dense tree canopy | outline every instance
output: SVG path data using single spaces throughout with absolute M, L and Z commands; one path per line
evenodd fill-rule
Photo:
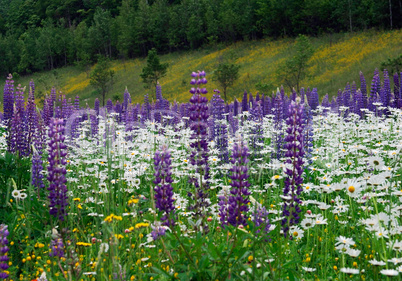
M 375 1 L 370 0 L 192 0 L 0 0 L 0 74 L 4 76 L 10 72 L 27 73 L 74 64 L 87 65 L 94 62 L 98 54 L 113 58 L 130 58 L 147 55 L 149 49 L 156 48 L 160 54 L 177 50 L 198 48 L 203 45 L 240 40 L 252 40 L 268 36 L 272 37 L 295 36 L 302 34 L 314 36 L 324 33 L 364 30 L 370 28 L 390 29 L 402 27 L 402 0 Z

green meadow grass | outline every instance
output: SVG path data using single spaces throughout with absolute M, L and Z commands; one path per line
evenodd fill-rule
M 168 75 L 160 80 L 164 97 L 171 101 L 186 102 L 189 98 L 189 76 L 192 71 L 205 70 L 207 74 L 209 98 L 213 95 L 213 89 L 219 89 L 218 84 L 211 79 L 213 73 L 220 61 L 228 60 L 240 65 L 240 79 L 228 91 L 228 95 L 231 99 L 235 97 L 240 98 L 245 90 L 256 95 L 258 83 L 267 85 L 269 95 L 281 85 L 275 74 L 281 63 L 292 56 L 292 47 L 295 39 L 283 39 L 275 41 L 268 39 L 257 41 L 250 41 L 238 42 L 228 46 L 220 45 L 213 46 L 194 51 L 172 53 L 160 56 L 161 62 L 169 62 Z M 332 34 L 310 39 L 315 49 L 315 53 L 310 61 L 309 76 L 300 84 L 304 87 L 317 88 L 321 97 L 327 93 L 331 96 L 335 96 L 338 89 L 343 89 L 347 82 L 356 81 L 359 88 L 359 71 L 363 72 L 369 87 L 374 69 L 381 67 L 381 63 L 402 53 L 402 30 L 394 30 L 385 32 L 371 31 L 341 34 Z M 52 86 L 73 100 L 75 96 L 79 94 L 82 107 L 87 103 L 92 106 L 95 99 L 101 95 L 89 84 L 89 73 L 75 66 L 67 67 L 20 77 L 14 80 L 16 85 L 27 86 L 32 78 L 35 82 L 37 96 L 48 94 Z M 123 93 L 126 87 L 131 94 L 133 102 L 142 102 L 144 95 L 148 93 L 150 97 L 154 97 L 154 90 L 145 89 L 139 75 L 146 64 L 146 58 L 140 58 L 126 61 L 116 60 L 112 62 L 112 67 L 115 72 L 114 85 L 106 97 L 112 99 L 117 95 L 122 101 Z M 6 77 L 2 77 L 0 85 L 3 89 Z M 0 97 L 2 102 L 2 91 Z

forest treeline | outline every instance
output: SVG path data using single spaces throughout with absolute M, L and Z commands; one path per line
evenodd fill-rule
M 199 48 L 203 46 L 234 42 L 240 40 L 253 40 L 265 37 L 291 37 L 300 34 L 315 36 L 325 33 L 349 32 L 374 28 L 379 29 L 389 29 L 402 28 L 402 0 L 377 1 L 373 0 L 0 0 L 0 73 L 3 77 L 9 73 L 25 74 L 75 64 L 85 67 L 96 61 L 99 54 L 115 59 L 127 59 L 146 56 L 150 48 L 155 48 L 161 53 Z

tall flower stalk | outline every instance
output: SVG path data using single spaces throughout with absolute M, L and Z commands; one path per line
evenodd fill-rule
M 11 74 L 8 75 L 4 88 L 3 97 L 3 104 L 4 120 L 6 123 L 7 126 L 9 121 L 12 118 L 14 109 L 14 83 L 13 78 Z
M 299 197 L 303 190 L 301 186 L 303 182 L 302 174 L 303 170 L 304 143 L 303 130 L 303 122 L 302 118 L 303 114 L 303 105 L 292 102 L 289 106 L 289 113 L 286 122 L 287 125 L 285 141 L 285 151 L 286 149 L 285 157 L 287 157 L 286 163 L 290 164 L 290 168 L 286 168 L 285 174 L 287 175 L 284 183 L 285 183 L 283 199 L 284 200 L 282 209 L 283 213 L 282 227 L 285 238 L 287 236 L 290 227 L 299 223 L 300 219 L 299 215 L 301 211 L 300 207 L 301 201 Z
M 195 185 L 195 190 L 194 194 L 189 192 L 189 196 L 194 202 L 189 208 L 189 210 L 194 212 L 195 218 L 196 220 L 205 217 L 205 210 L 209 205 L 207 198 L 207 190 L 209 190 L 209 185 L 208 146 L 208 125 L 207 121 L 209 116 L 208 111 L 208 99 L 204 96 L 208 91 L 204 88 L 199 87 L 207 83 L 204 70 L 197 73 L 193 71 L 192 76 L 193 78 L 190 83 L 198 86 L 191 88 L 190 93 L 194 95 L 189 99 L 191 104 L 189 108 L 190 118 L 190 127 L 192 131 L 191 138 L 192 141 L 190 146 L 192 150 L 190 157 L 190 163 L 196 168 L 199 178 L 194 177 L 189 180 Z M 206 226 L 204 225 L 204 231 Z
M 174 225 L 174 219 L 171 217 L 174 215 L 175 211 L 172 182 L 173 182 L 171 168 L 171 157 L 170 152 L 165 145 L 160 152 L 158 149 L 155 153 L 154 163 L 155 169 L 155 179 L 154 183 L 156 184 L 155 191 L 155 205 L 163 214 L 161 220 L 164 225 L 169 226 Z
M 49 154 L 48 159 L 49 164 L 48 167 L 48 174 L 47 178 L 49 182 L 49 188 L 48 186 L 50 204 L 49 205 L 49 213 L 59 220 L 63 222 L 67 214 L 68 201 L 66 182 L 66 163 L 67 147 L 64 142 L 65 138 L 64 133 L 63 119 L 58 119 L 52 118 L 49 127 L 48 135 L 50 140 L 49 142 L 48 149 Z
M 248 158 L 250 154 L 246 145 L 242 142 L 241 142 L 234 145 L 233 150 L 231 164 L 232 162 L 231 175 L 231 185 L 232 187 L 228 201 L 228 217 L 227 219 L 228 223 L 236 227 L 241 225 L 246 226 L 248 217 L 247 213 L 249 209 L 248 207 L 250 192 L 247 188 L 251 185 L 248 181 L 249 176 L 248 171 L 247 165 L 249 161 Z
M 9 267 L 8 260 L 9 262 L 9 256 L 8 258 L 7 253 L 9 250 L 8 246 L 9 240 L 8 242 L 7 236 L 9 235 L 8 226 L 4 224 L 1 224 L 0 227 L 0 279 L 6 279 L 9 277 L 7 272 L 6 271 Z

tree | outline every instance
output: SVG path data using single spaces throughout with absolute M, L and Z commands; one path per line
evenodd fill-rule
M 389 73 L 395 73 L 395 72 L 399 74 L 402 70 L 402 55 L 397 56 L 399 57 L 392 58 L 388 58 L 388 60 L 381 63 L 381 69 L 385 69 L 389 70 Z
M 307 76 L 307 69 L 309 65 L 308 63 L 314 52 L 313 48 L 308 38 L 303 35 L 299 35 L 295 43 L 294 47 L 296 52 L 294 56 L 287 60 L 281 65 L 279 67 L 277 71 L 277 76 L 278 80 L 287 85 L 290 89 L 291 92 L 294 87 L 299 93 L 300 85 L 301 81 Z
M 147 84 L 147 88 L 151 86 L 155 88 L 158 82 L 158 80 L 166 75 L 169 64 L 167 63 L 160 63 L 160 60 L 158 56 L 155 47 L 148 52 L 147 64 L 142 70 L 142 74 L 141 72 L 140 76 L 143 80 L 143 83 Z
M 90 77 L 90 83 L 91 85 L 99 90 L 102 96 L 102 101 L 103 107 L 105 104 L 105 99 L 106 95 L 111 88 L 113 84 L 114 71 L 113 70 L 109 70 L 110 66 L 110 63 L 109 59 L 103 56 L 99 55 L 98 57 L 98 61 L 93 71 L 91 72 Z
M 239 77 L 239 73 L 240 65 L 236 65 L 231 63 L 220 63 L 214 73 L 214 80 L 218 82 L 222 88 L 223 89 L 224 97 L 225 102 L 227 102 L 227 88 L 232 86 L 234 83 Z

